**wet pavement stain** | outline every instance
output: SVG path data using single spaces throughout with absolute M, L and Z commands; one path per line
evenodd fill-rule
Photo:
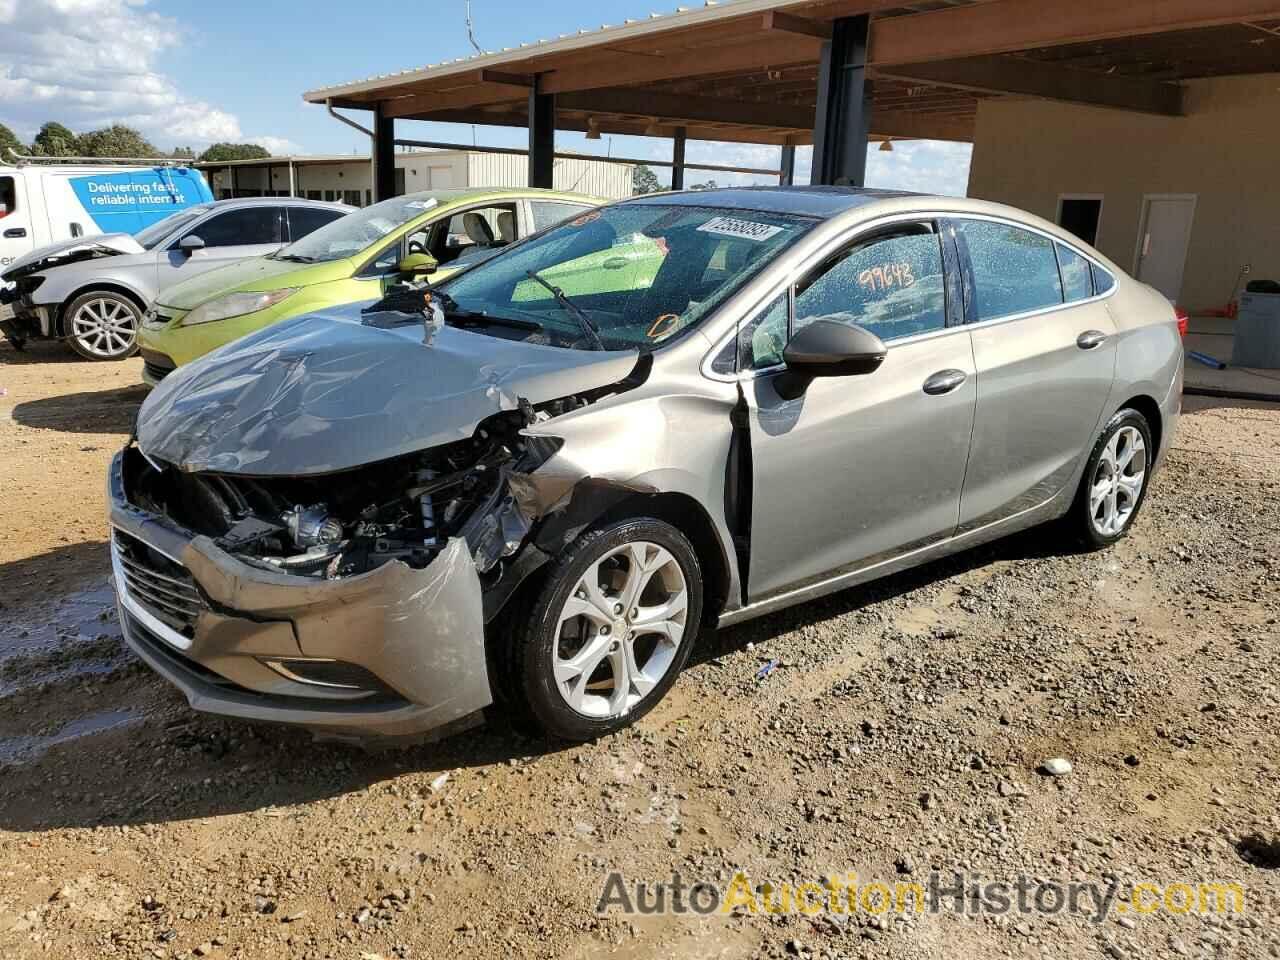
M 128 710 L 112 710 L 93 713 L 78 718 L 65 725 L 54 734 L 46 736 L 30 736 L 0 737 L 0 765 L 34 761 L 54 746 L 84 737 L 99 734 L 124 725 L 140 722 L 143 718 L 141 714 Z
M 0 698 L 34 686 L 79 676 L 105 673 L 117 668 L 127 657 L 116 612 L 114 590 L 110 578 L 104 578 L 48 602 L 37 602 L 15 610 L 9 610 L 0 626 Z

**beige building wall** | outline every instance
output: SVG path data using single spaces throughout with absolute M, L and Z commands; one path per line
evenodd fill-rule
M 985 101 L 979 107 L 968 195 L 1007 203 L 1055 220 L 1061 194 L 1100 194 L 1104 196 L 1097 248 L 1127 270 L 1135 270 L 1144 194 L 1193 194 L 1198 197 L 1179 303 L 1193 310 L 1225 306 L 1242 264 L 1252 264 L 1252 278 L 1280 279 L 1280 74 L 1188 82 L 1185 117 L 1169 118 L 1081 106 L 1028 100 Z
M 522 187 L 528 184 L 528 159 L 524 156 L 463 151 L 416 151 L 396 154 L 396 167 L 404 173 L 405 192 L 447 189 L 472 189 L 488 187 Z M 372 168 L 369 158 L 305 158 L 295 165 L 295 190 L 303 197 L 310 191 L 321 191 L 320 199 L 357 201 L 344 193 L 355 191 L 360 198 L 357 205 L 364 205 L 372 189 Z M 633 167 L 629 165 L 558 157 L 555 163 L 555 188 L 610 199 L 622 199 L 632 195 Z M 273 166 L 265 162 L 239 166 L 234 179 L 242 194 L 248 191 L 288 193 L 290 185 L 287 161 L 277 160 Z M 214 166 L 205 171 L 216 196 L 231 188 L 232 179 L 229 168 Z

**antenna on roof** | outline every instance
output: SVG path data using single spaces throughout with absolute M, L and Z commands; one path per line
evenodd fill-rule
M 468 38 L 470 42 L 478 54 L 484 54 L 485 52 L 478 43 L 475 37 L 471 9 L 471 4 L 470 0 L 466 0 L 465 5 L 465 19 Z

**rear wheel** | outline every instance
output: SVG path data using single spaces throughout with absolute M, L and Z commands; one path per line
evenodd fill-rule
M 87 359 L 105 361 L 121 360 L 133 355 L 138 349 L 136 338 L 142 311 L 132 300 L 122 294 L 110 291 L 91 291 L 75 299 L 66 309 L 64 327 L 68 343 L 79 354 Z
M 683 534 L 665 522 L 649 518 L 623 520 L 583 535 L 549 568 L 527 618 L 515 617 L 505 669 L 514 674 L 506 679 L 515 703 L 542 732 L 574 741 L 588 741 L 622 728 L 644 715 L 664 697 L 688 659 L 700 624 L 703 594 L 701 572 L 695 552 Z
M 1132 409 L 1124 409 L 1115 415 L 1103 431 L 1091 453 L 1076 499 L 1066 520 L 1071 533 L 1088 548 L 1101 549 L 1123 539 L 1131 528 L 1145 499 L 1154 451 L 1150 425 L 1142 414 Z

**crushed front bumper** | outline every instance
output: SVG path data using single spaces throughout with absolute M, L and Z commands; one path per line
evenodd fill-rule
M 482 593 L 478 572 L 464 541 L 454 539 L 428 568 L 418 571 L 396 561 L 362 576 L 326 582 L 260 569 L 225 553 L 210 538 L 183 531 L 164 517 L 138 509 L 127 498 L 123 452 L 114 458 L 107 481 L 113 564 L 122 629 L 129 646 L 155 670 L 183 691 L 194 710 L 243 719 L 301 725 L 329 735 L 366 738 L 412 737 L 445 727 L 461 726 L 492 702 L 485 652 Z

